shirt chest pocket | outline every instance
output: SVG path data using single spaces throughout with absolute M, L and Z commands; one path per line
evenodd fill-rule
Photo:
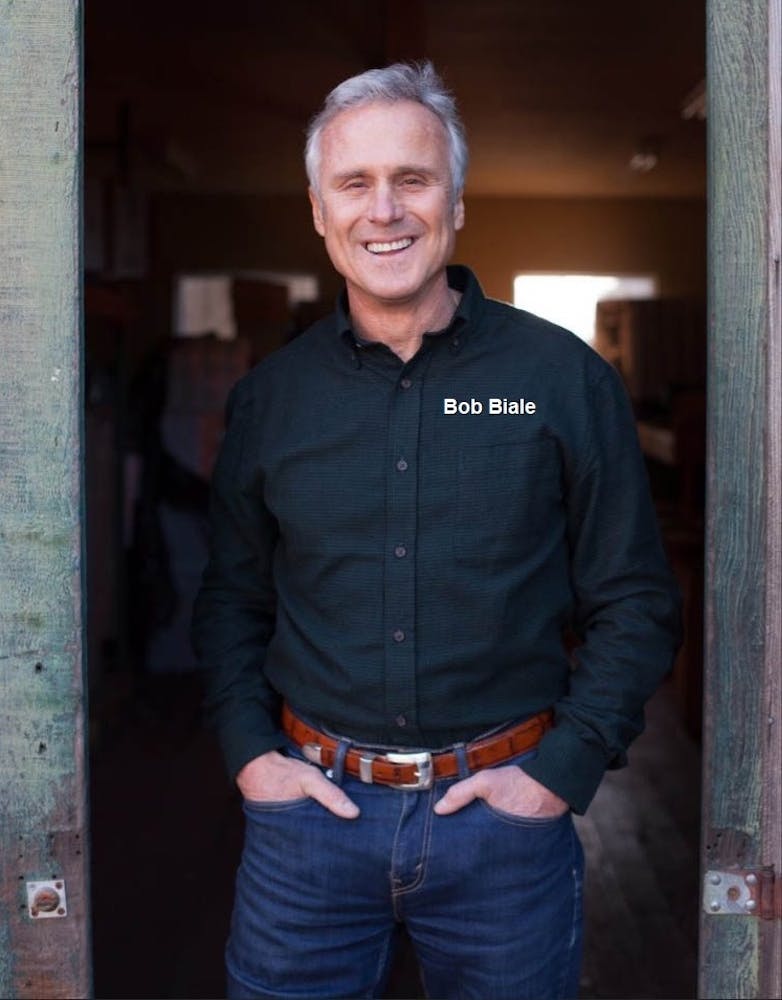
M 517 560 L 541 539 L 542 533 L 553 529 L 562 513 L 561 469 L 558 449 L 552 438 L 537 439 L 467 447 L 459 452 L 457 462 L 456 513 L 454 553 L 458 560 L 477 561 Z

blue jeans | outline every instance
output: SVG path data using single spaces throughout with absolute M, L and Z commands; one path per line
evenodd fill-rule
M 437 816 L 432 807 L 456 779 L 440 780 L 428 791 L 404 791 L 360 782 L 336 768 L 333 777 L 362 810 L 357 820 L 338 819 L 313 799 L 244 804 L 246 831 L 227 952 L 228 997 L 289 1000 L 381 997 L 390 968 L 395 925 L 403 921 L 413 942 L 428 997 L 465 1000 L 542 1000 L 577 996 L 582 934 L 581 910 L 583 854 L 569 813 L 554 820 L 524 818 L 499 811 L 478 799 L 453 815 Z

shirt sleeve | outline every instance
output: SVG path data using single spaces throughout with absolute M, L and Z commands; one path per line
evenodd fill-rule
M 242 382 L 230 394 L 227 409 L 227 429 L 213 474 L 210 504 L 210 535 L 209 558 L 194 607 L 192 632 L 193 644 L 205 677 L 205 710 L 208 723 L 216 729 L 228 769 L 232 777 L 252 758 L 283 745 L 285 740 L 277 725 L 279 698 L 267 682 L 263 672 L 266 651 L 274 630 L 276 603 L 272 572 L 273 555 L 278 535 L 277 523 L 263 503 L 263 481 L 256 463 L 249 461 L 253 414 L 252 398 Z
M 577 813 L 584 812 L 595 793 L 605 770 L 625 765 L 627 747 L 644 728 L 643 705 L 670 669 L 681 640 L 680 595 L 664 554 L 629 400 L 617 374 L 609 367 L 592 387 L 588 444 L 572 475 L 567 494 L 567 527 L 574 598 L 574 628 L 583 644 L 577 648 L 568 692 L 555 705 L 555 725 L 542 739 L 537 757 L 523 765 L 525 771 L 568 802 Z

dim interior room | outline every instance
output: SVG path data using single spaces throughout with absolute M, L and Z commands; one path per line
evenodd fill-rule
M 240 811 L 212 737 L 201 727 L 199 675 L 186 637 L 190 606 L 204 562 L 208 485 L 229 388 L 248 368 L 330 310 L 340 286 L 312 224 L 302 159 L 304 129 L 329 89 L 350 75 L 400 59 L 431 59 L 458 99 L 471 147 L 464 224 L 454 258 L 473 267 L 487 295 L 545 314 L 546 304 L 523 279 L 598 279 L 580 314 L 581 334 L 621 372 L 632 401 L 665 543 L 684 597 L 686 639 L 671 676 L 649 706 L 647 730 L 630 753 L 631 768 L 609 775 L 579 829 L 588 858 L 586 952 L 581 988 L 583 998 L 694 996 L 696 967 L 703 572 L 703 496 L 706 340 L 705 13 L 703 0 L 660 0 L 656 5 L 560 0 L 369 0 L 193 3 L 116 0 L 86 4 L 84 211 L 89 660 L 95 987 L 101 997 L 209 997 L 223 994 L 222 952 L 241 837 Z M 420 995 L 414 956 L 402 933 L 388 996 Z M 575 285 L 558 285 L 552 300 L 576 301 Z

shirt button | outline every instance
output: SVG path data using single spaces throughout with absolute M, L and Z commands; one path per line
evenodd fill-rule
M 404 458 L 400 458 L 396 463 L 396 467 L 398 471 L 402 472 L 406 471 L 408 467 L 408 463 Z
M 401 388 L 405 389 L 409 389 L 412 385 L 412 381 L 409 377 L 405 377 L 401 379 L 400 384 Z
M 407 550 L 405 546 L 400 544 L 394 548 L 394 553 L 397 558 L 402 558 L 406 556 Z
M 395 642 L 400 643 L 404 641 L 405 637 L 405 633 L 402 629 L 397 629 L 393 632 L 392 636 Z
M 398 727 L 402 728 L 406 726 L 407 722 L 406 718 L 402 713 L 396 717 L 395 722 Z

